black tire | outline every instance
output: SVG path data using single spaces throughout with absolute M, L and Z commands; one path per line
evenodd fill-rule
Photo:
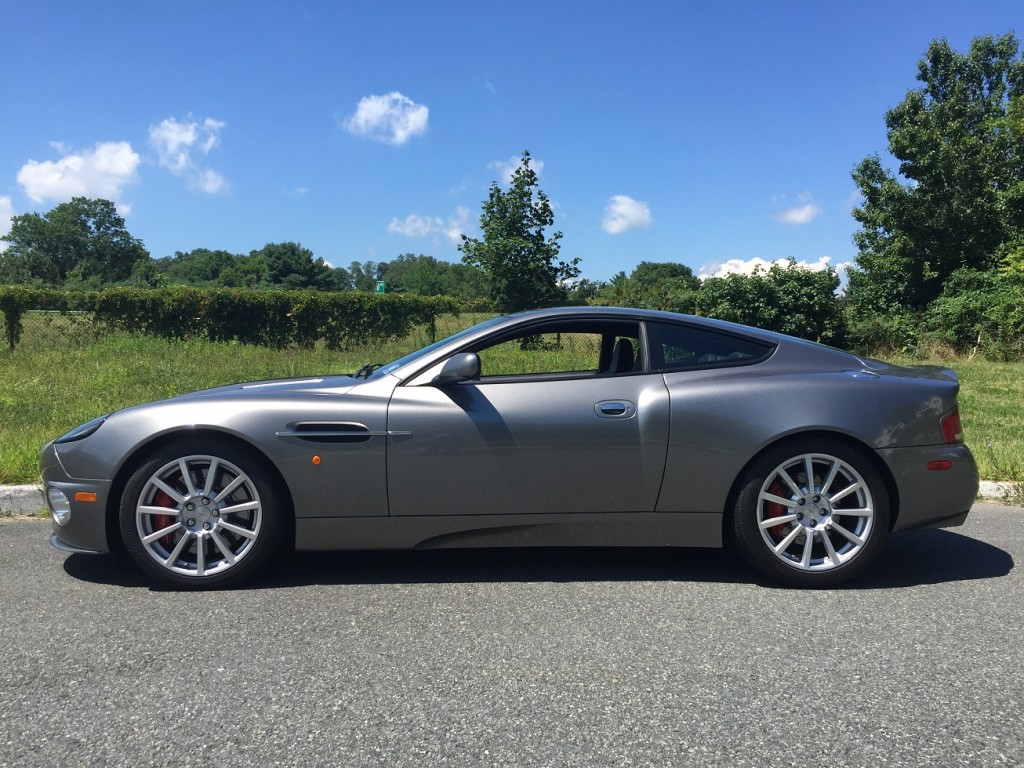
M 753 567 L 770 578 L 792 586 L 816 588 L 834 587 L 860 575 L 874 560 L 889 529 L 890 505 L 887 489 L 873 462 L 864 452 L 835 439 L 808 439 L 780 443 L 757 458 L 743 477 L 731 517 L 733 541 L 739 554 Z
M 121 499 L 119 518 L 121 535 L 127 552 L 142 571 L 160 584 L 187 589 L 225 588 L 254 576 L 280 548 L 286 526 L 279 494 L 268 479 L 264 461 L 243 448 L 224 441 L 187 440 L 164 447 L 144 459 L 129 480 Z

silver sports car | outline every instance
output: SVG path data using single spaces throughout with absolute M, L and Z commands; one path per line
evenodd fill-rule
M 215 388 L 115 412 L 83 425 L 43 447 L 40 464 L 58 549 L 70 552 L 126 552 L 145 573 L 163 584 L 194 588 L 232 585 L 262 570 L 283 547 L 297 550 L 528 546 L 732 546 L 761 573 L 794 586 L 833 587 L 867 569 L 889 531 L 961 525 L 977 494 L 978 478 L 974 459 L 962 439 L 954 372 L 934 367 L 899 367 L 771 332 L 702 318 L 635 309 L 563 308 L 496 317 L 385 365 L 365 367 L 355 374 L 251 383 Z

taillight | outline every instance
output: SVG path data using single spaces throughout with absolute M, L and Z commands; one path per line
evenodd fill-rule
M 944 415 L 940 421 L 940 426 L 943 438 L 946 443 L 958 443 L 964 440 L 961 421 L 958 408 L 954 406 L 954 409 Z

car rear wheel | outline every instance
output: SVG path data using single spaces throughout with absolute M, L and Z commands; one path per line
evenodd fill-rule
M 226 443 L 190 440 L 164 448 L 145 460 L 128 481 L 120 506 L 120 527 L 126 550 L 144 572 L 165 585 L 190 588 L 226 587 L 253 575 L 281 546 L 282 516 L 276 493 L 264 477 L 261 463 L 248 452 Z
M 889 501 L 885 485 L 870 459 L 861 451 L 831 439 L 780 444 L 757 459 L 743 478 L 732 517 L 734 540 L 740 554 L 754 567 L 769 577 L 797 587 L 832 587 L 853 578 L 869 566 L 878 553 L 889 524 Z

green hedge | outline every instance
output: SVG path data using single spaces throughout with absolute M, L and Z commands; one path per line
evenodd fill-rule
M 21 338 L 23 312 L 37 310 L 55 312 L 90 312 L 97 326 L 167 338 L 188 338 L 203 337 L 216 341 L 231 341 L 280 348 L 291 345 L 310 347 L 321 341 L 332 349 L 392 341 L 407 336 L 416 326 L 427 325 L 433 329 L 437 316 L 458 314 L 463 307 L 455 298 L 391 294 L 378 295 L 360 292 L 327 293 L 314 291 L 247 291 L 231 289 L 203 290 L 182 286 L 154 289 L 116 288 L 91 292 L 63 291 L 17 286 L 0 286 L 0 311 L 4 316 L 8 345 L 12 350 Z

